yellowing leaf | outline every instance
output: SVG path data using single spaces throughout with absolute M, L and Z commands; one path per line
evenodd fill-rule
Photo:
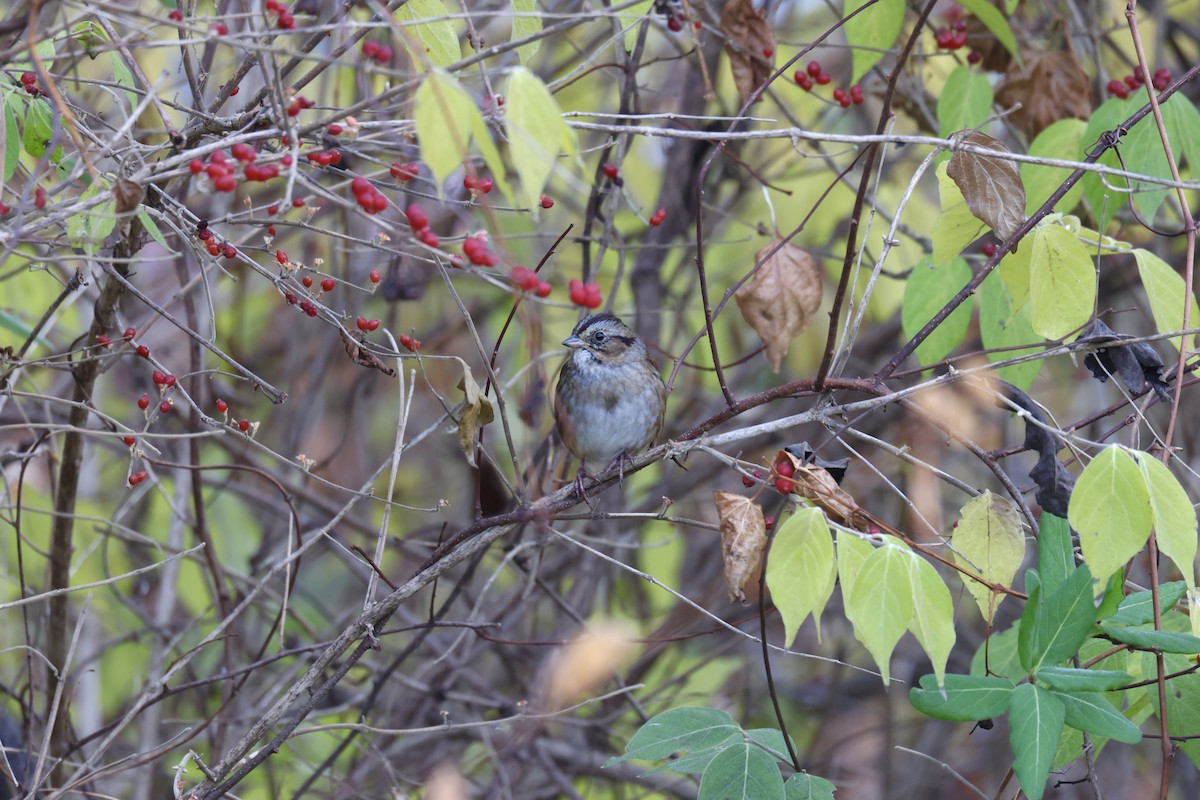
M 1006 240 L 1015 234 L 1025 220 L 1024 213 L 1026 198 L 1018 167 L 1014 161 L 966 150 L 957 150 L 949 160 L 947 174 L 959 188 L 971 213 L 991 227 L 999 239 Z M 1002 153 L 1010 152 L 1004 143 L 986 134 L 976 131 L 965 133 L 962 143 Z
M 635 48 L 638 37 L 638 29 L 642 21 L 650 10 L 655 0 L 644 0 L 618 12 L 620 23 L 624 29 L 623 40 L 624 49 L 629 53 Z
M 1100 586 L 1146 544 L 1153 521 L 1148 490 L 1140 469 L 1124 448 L 1113 444 L 1100 452 L 1080 474 L 1069 503 L 1068 517 L 1071 527 L 1078 531 L 1082 553 L 1093 575 Z
M 726 0 L 720 15 L 720 30 L 724 34 L 728 56 L 735 85 L 739 93 L 740 101 L 744 104 L 757 89 L 769 78 L 773 71 L 775 44 L 774 30 L 765 16 L 765 8 L 756 9 L 753 0 Z
M 421 49 L 415 51 L 413 40 L 405 36 L 405 42 L 411 53 L 414 64 L 422 71 L 426 66 L 445 67 L 461 60 L 461 46 L 449 14 L 442 0 L 408 0 L 397 12 L 397 19 L 403 23 Z
M 852 53 L 852 76 L 849 83 L 854 84 L 882 58 L 895 45 L 902 28 L 905 14 L 905 0 L 879 0 L 875 4 L 846 22 L 843 28 Z M 842 17 L 848 15 L 865 4 L 868 0 L 844 0 Z
M 516 41 L 541 32 L 543 28 L 542 18 L 536 7 L 536 0 L 511 0 L 512 25 L 511 40 Z M 517 54 L 522 64 L 527 65 L 540 48 L 541 39 L 536 39 L 530 43 L 517 47 Z
M 909 565 L 911 554 L 896 545 L 885 543 L 864 560 L 860 573 L 851 588 L 847 602 L 847 612 L 853 606 L 853 622 L 855 636 L 870 652 L 880 670 L 885 686 L 890 682 L 889 662 L 892 651 L 912 620 L 914 605 L 912 580 Z
M 1025 540 L 1018 513 L 1009 499 L 986 492 L 965 504 L 961 510 L 961 517 L 951 540 L 955 563 L 989 582 L 1010 588 L 1014 577 L 1025 557 Z M 995 593 L 987 586 L 959 572 L 967 589 L 974 598 L 984 619 L 990 622 L 1005 595 Z
M 1041 225 L 1033 233 L 1033 242 L 1030 264 L 1030 297 L 1032 305 L 1032 326 L 1034 331 L 1048 339 L 1061 339 L 1086 323 L 1093 313 L 1096 294 L 1096 272 L 1090 255 L 1084 246 L 1072 233 L 1056 225 Z
M 1185 281 L 1173 268 L 1156 255 L 1139 247 L 1134 253 L 1142 283 L 1147 295 L 1158 332 L 1164 334 L 1184 330 L 1183 315 L 1185 297 L 1190 306 L 1190 328 L 1200 327 L 1200 310 L 1193 295 L 1187 291 Z M 1176 337 L 1169 340 L 1178 350 L 1183 337 Z
M 790 243 L 785 243 L 772 255 L 766 256 L 780 244 L 781 239 L 777 236 L 756 254 L 756 262 L 763 262 L 754 278 L 737 290 L 735 297 L 742 316 L 759 335 L 766 347 L 766 354 L 773 371 L 778 372 L 792 339 L 805 329 L 819 306 L 822 297 L 821 270 L 814 257 L 805 250 Z
M 520 202 L 527 207 L 538 207 L 538 201 L 561 153 L 573 157 L 576 151 L 575 136 L 562 118 L 559 106 L 542 80 L 524 67 L 513 71 L 508 87 L 505 120 L 509 140 L 510 156 L 521 185 Z
M 863 538 L 839 529 L 836 534 L 836 550 L 838 577 L 842 592 L 844 611 L 848 620 L 853 624 L 855 619 L 855 610 L 849 606 L 848 599 L 861 572 L 862 565 L 875 549 L 873 545 Z
M 1029 155 L 1059 159 L 1072 157 L 1081 150 L 1081 141 L 1086 125 L 1085 121 L 1071 118 L 1058 120 L 1041 131 L 1029 146 Z M 1071 173 L 1069 169 L 1022 162 L 1020 166 L 1021 177 L 1026 189 L 1026 212 L 1031 213 L 1040 207 Z M 1069 212 L 1077 205 L 1082 195 L 1083 188 L 1081 183 L 1076 183 L 1054 207 L 1060 211 Z
M 949 589 L 933 567 L 917 555 L 909 553 L 909 570 L 913 593 L 913 616 L 908 626 L 930 659 L 939 688 L 943 687 L 945 679 L 945 670 L 951 650 L 956 640 L 954 625 L 954 607 Z
M 457 387 L 464 392 L 464 404 L 458 424 L 458 433 L 461 446 L 471 467 L 476 466 L 475 454 L 476 444 L 475 438 L 477 429 L 491 422 L 495 417 L 490 401 L 482 391 L 466 363 L 462 362 L 463 376 Z
M 761 507 L 752 500 L 739 494 L 714 490 L 714 500 L 719 516 L 725 576 L 730 599 L 736 601 L 745 601 L 744 586 L 754 574 L 766 545 L 765 522 Z
M 1195 571 L 1195 561 L 1197 550 L 1197 514 L 1185 490 L 1175 476 L 1163 463 L 1146 452 L 1138 452 L 1137 460 L 1148 491 L 1158 548 L 1173 561 L 1182 574 L 1189 589 L 1196 590 Z
M 790 646 L 799 628 L 811 612 L 820 639 L 820 616 L 833 591 L 837 575 L 837 566 L 830 529 L 822 511 L 816 508 L 806 508 L 798 511 L 781 526 L 774 537 L 767 566 L 766 581 L 785 626 L 785 644 Z
M 436 68 L 430 72 L 417 90 L 415 98 L 414 121 L 423 160 L 430 168 L 441 194 L 443 183 L 468 157 L 470 141 L 474 140 L 490 170 L 496 187 L 511 199 L 511 190 L 504 176 L 504 167 L 486 124 L 473 99 L 451 75 Z

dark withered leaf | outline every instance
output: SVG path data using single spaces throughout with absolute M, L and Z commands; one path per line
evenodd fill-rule
M 1011 123 L 1022 130 L 1031 139 L 1054 122 L 1066 118 L 1088 119 L 1092 111 L 1091 80 L 1081 67 L 1073 53 L 1069 49 L 1027 54 L 1022 65 L 1014 62 L 1008 66 L 1006 76 L 995 92 L 996 101 L 1001 107 L 1014 108 L 1008 119 Z
M 1071 493 L 1075 484 L 1075 476 L 1064 467 L 1057 457 L 1057 452 L 1063 445 L 1061 438 L 1046 427 L 1046 418 L 1036 403 L 1026 394 L 1015 386 L 1002 381 L 995 381 L 1001 396 L 1025 411 L 1029 418 L 1025 420 L 1025 448 L 1038 453 L 1038 461 L 1028 475 L 1036 483 L 1035 499 L 1044 510 L 1066 519 Z M 1009 406 L 998 401 L 997 405 L 1012 411 Z
M 1151 388 L 1163 401 L 1170 400 L 1169 388 L 1162 375 L 1164 364 L 1158 353 L 1146 342 L 1126 343 L 1132 336 L 1117 333 L 1097 318 L 1082 330 L 1073 347 L 1093 349 L 1084 359 L 1084 364 L 1099 381 L 1106 382 L 1110 374 L 1116 374 L 1129 391 L 1139 395 Z
M 393 378 L 396 374 L 395 370 L 389 367 L 380 359 L 344 330 L 339 330 L 347 355 L 356 363 L 365 367 L 376 369 Z
M 1026 195 L 1017 164 L 1010 160 L 960 149 L 955 151 L 948 164 L 947 174 L 959 188 L 971 213 L 990 227 L 999 239 L 1008 240 L 1025 221 Z M 974 131 L 963 133 L 960 142 L 1006 154 L 1010 151 L 1004 143 L 986 134 Z
M 132 212 L 138 208 L 142 202 L 145 192 L 143 186 L 123 176 L 118 178 L 112 189 L 112 193 L 115 201 L 114 209 L 117 214 L 126 214 Z
M 769 78 L 773 71 L 774 55 L 776 42 L 773 29 L 760 10 L 755 9 L 752 0 L 728 0 L 721 12 L 720 28 L 726 39 L 726 51 L 730 60 L 731 69 L 742 103 Z
M 798 443 L 784 447 L 784 451 L 798 459 L 804 464 L 822 468 L 827 471 L 837 484 L 842 484 L 849 462 L 849 458 L 844 458 L 831 460 L 816 456 L 809 443 L 803 441 Z

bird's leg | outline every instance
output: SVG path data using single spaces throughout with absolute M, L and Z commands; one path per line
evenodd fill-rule
M 585 467 L 585 462 L 581 460 L 574 483 L 576 489 L 583 500 L 590 508 L 594 508 L 588 495 L 584 487 L 584 478 L 593 479 L 596 477 Z

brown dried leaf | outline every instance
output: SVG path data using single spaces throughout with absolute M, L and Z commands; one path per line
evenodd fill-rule
M 759 335 L 766 348 L 766 354 L 773 370 L 778 373 L 791 341 L 805 329 L 820 305 L 822 294 L 821 268 L 810 253 L 788 242 L 763 263 L 753 279 L 741 287 L 735 295 L 742 316 Z M 777 236 L 757 253 L 756 261 L 760 261 L 782 240 Z
M 996 92 L 996 102 L 1003 107 L 1021 106 L 1009 114 L 1009 120 L 1031 139 L 1054 122 L 1066 118 L 1088 119 L 1092 110 L 1091 82 L 1071 51 L 1063 50 L 1025 55 L 1023 66 L 1014 62 L 1009 67 L 1006 75 Z
M 1025 220 L 1024 212 L 1026 196 L 1017 165 L 1014 161 L 956 149 L 947 166 L 947 174 L 959 188 L 971 213 L 990 227 L 999 239 L 1006 240 L 1013 235 Z M 962 136 L 960 142 L 1005 153 L 1011 152 L 1004 143 L 986 134 L 975 131 Z
M 344 330 L 339 329 L 347 354 L 354 362 L 362 366 L 376 369 L 389 376 L 395 377 L 395 370 L 389 367 L 373 353 L 368 350 L 357 340 Z
M 749 498 L 735 493 L 714 490 L 714 500 L 719 516 L 725 576 L 730 599 L 734 601 L 745 601 L 743 587 L 756 571 L 767 542 L 764 517 L 761 507 Z
M 494 415 L 491 403 L 474 379 L 469 367 L 463 362 L 463 376 L 457 387 L 464 392 L 464 404 L 458 424 L 458 436 L 468 462 L 472 467 L 476 466 L 475 453 L 476 445 L 475 438 L 477 429 L 493 421 Z
M 772 28 L 761 11 L 755 9 L 752 0 L 728 0 L 721 13 L 720 28 L 726 38 L 726 51 L 729 56 L 732 74 L 742 102 L 746 102 L 752 93 L 764 83 L 774 71 L 775 36 Z
M 126 214 L 137 209 L 144 197 L 145 191 L 143 186 L 122 176 L 118 178 L 112 188 L 112 192 L 115 202 L 115 212 L 119 215 Z
M 868 519 L 863 511 L 851 495 L 842 489 L 832 475 L 824 468 L 803 462 L 791 453 L 785 450 L 779 452 L 776 457 L 776 463 L 783 459 L 790 461 L 794 469 L 791 479 L 794 484 L 793 492 L 811 501 L 821 508 L 831 520 L 844 526 L 865 532 L 868 527 Z

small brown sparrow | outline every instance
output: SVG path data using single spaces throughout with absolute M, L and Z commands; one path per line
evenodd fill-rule
M 560 371 L 554 403 L 556 425 L 563 442 L 582 461 L 577 482 L 582 494 L 582 478 L 586 473 L 586 464 L 605 465 L 641 452 L 652 444 L 662 429 L 667 391 L 656 363 L 649 355 L 645 343 L 615 315 L 607 312 L 584 318 L 563 343 L 572 352 Z

